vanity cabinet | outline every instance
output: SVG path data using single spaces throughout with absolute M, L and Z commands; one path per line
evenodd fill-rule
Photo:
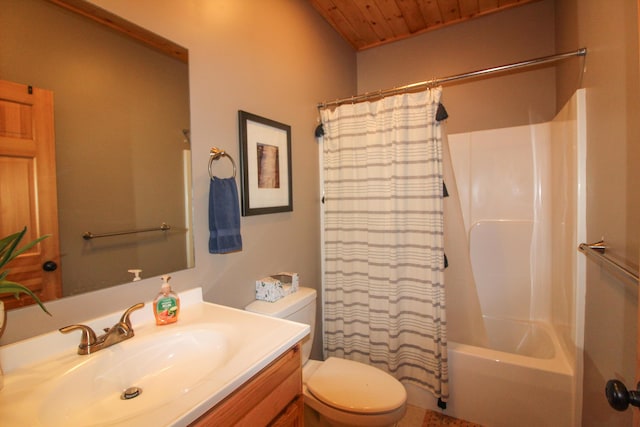
M 191 424 L 191 427 L 218 426 L 248 426 L 252 427 L 267 426 L 290 427 L 303 427 L 304 409 L 302 394 L 302 381 L 301 344 L 298 343 L 236 390 L 230 395 Z

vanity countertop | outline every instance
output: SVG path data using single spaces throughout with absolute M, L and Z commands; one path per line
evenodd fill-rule
M 147 302 L 145 307 L 132 313 L 131 320 L 136 335 L 132 338 L 87 356 L 76 354 L 80 333 L 62 334 L 57 331 L 0 347 L 0 364 L 4 371 L 4 387 L 0 392 L 0 419 L 3 425 L 22 426 L 99 426 L 103 425 L 132 426 L 187 426 L 309 334 L 309 325 L 268 317 L 203 301 L 201 288 L 180 293 L 181 307 L 178 323 L 156 327 L 151 303 Z M 83 322 L 97 332 L 116 323 L 122 312 Z M 122 400 L 119 395 L 130 386 L 141 387 L 142 393 L 134 399 Z

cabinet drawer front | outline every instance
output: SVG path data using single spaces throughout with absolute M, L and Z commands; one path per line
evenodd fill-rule
M 268 427 L 303 427 L 304 413 L 304 404 L 303 397 L 304 396 L 300 395 L 279 415 L 277 419 L 272 422 Z

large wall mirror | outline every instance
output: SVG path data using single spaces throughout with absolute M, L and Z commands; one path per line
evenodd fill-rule
M 70 296 L 132 281 L 134 276 L 129 270 L 142 269 L 141 277 L 146 278 L 194 267 L 191 215 L 191 164 L 188 65 L 185 57 L 178 59 L 47 0 L 0 0 L 0 79 L 51 90 L 54 98 L 55 143 L 62 296 Z M 83 238 L 83 233 L 106 234 L 149 229 L 159 230 L 88 239 Z M 160 231 L 162 223 L 170 225 L 170 230 Z

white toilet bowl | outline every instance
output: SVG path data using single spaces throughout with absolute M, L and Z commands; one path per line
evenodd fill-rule
M 308 360 L 303 369 L 303 381 L 304 403 L 321 415 L 329 425 L 338 427 L 353 426 L 360 426 L 383 427 L 395 425 L 404 415 L 406 408 L 406 392 L 403 386 L 393 377 L 377 368 L 362 363 L 331 357 L 323 362 Z
M 314 289 L 302 287 L 298 291 L 275 302 L 256 301 L 247 306 L 246 310 L 274 317 L 282 318 L 310 325 L 311 335 L 303 345 L 302 354 L 304 403 L 310 408 L 314 410 L 330 425 L 338 427 L 353 426 L 382 427 L 392 426 L 402 418 L 406 410 L 406 390 L 399 381 L 384 371 L 363 363 L 332 357 L 323 362 L 309 360 L 315 325 L 316 293 Z

